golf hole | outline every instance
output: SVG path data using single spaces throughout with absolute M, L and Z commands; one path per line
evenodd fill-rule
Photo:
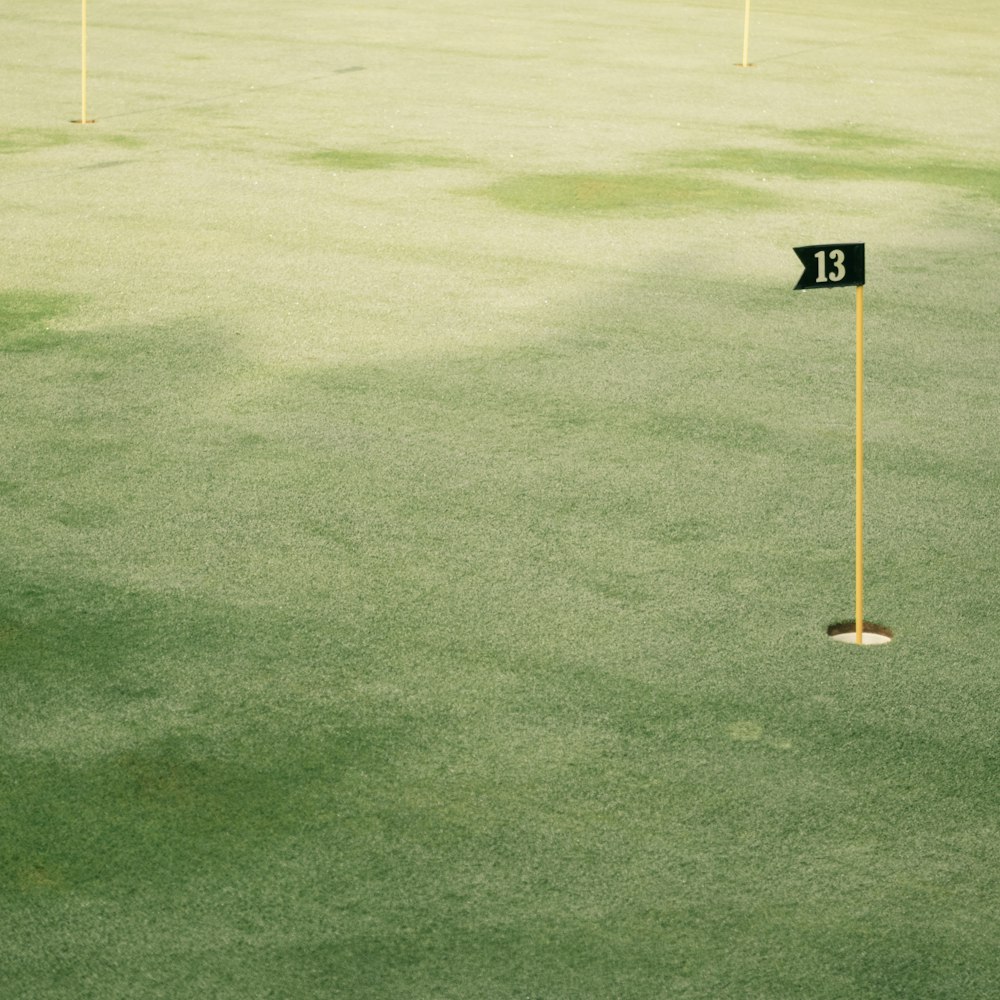
M 884 626 L 865 620 L 862 624 L 862 645 L 880 645 L 889 643 L 893 637 L 892 630 Z M 855 620 L 830 625 L 827 629 L 827 635 L 833 640 L 845 643 L 856 644 L 856 629 Z

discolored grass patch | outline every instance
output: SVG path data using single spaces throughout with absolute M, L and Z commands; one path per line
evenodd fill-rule
M 818 151 L 747 148 L 722 149 L 709 152 L 670 153 L 671 163 L 681 163 L 686 167 L 737 173 L 747 178 L 758 176 L 809 181 L 906 182 L 955 188 L 972 195 L 1000 202 L 1000 172 L 991 166 L 945 159 L 923 159 L 899 156 L 890 157 L 876 151 L 874 144 L 860 150 L 844 144 Z M 822 143 L 817 137 L 823 130 L 809 132 L 808 142 Z
M 6 131 L 0 138 L 0 155 L 23 154 L 75 144 L 83 143 L 89 145 L 109 145 L 124 149 L 140 149 L 146 144 L 142 140 L 130 135 L 93 130 L 73 132 L 69 130 L 37 128 L 22 128 Z
M 0 155 L 23 153 L 45 148 L 66 145 L 71 141 L 72 135 L 64 130 L 50 129 L 33 129 L 23 128 L 6 130 L 0 138 Z
M 0 353 L 23 353 L 50 349 L 64 340 L 64 335 L 47 330 L 48 323 L 69 311 L 73 304 L 72 297 L 26 290 L 0 291 Z
M 288 825 L 283 816 L 288 793 L 287 776 L 234 765 L 205 752 L 194 752 L 183 738 L 162 738 L 74 765 L 48 758 L 34 761 L 33 782 L 20 782 L 11 797 L 12 817 L 3 824 L 6 845 L 0 852 L 0 884 L 5 888 L 66 890 L 96 883 L 106 887 L 117 882 L 133 885 L 154 875 L 176 877 L 217 854 L 231 853 L 237 844 L 252 851 L 256 840 L 267 838 Z
M 768 192 L 759 191 L 744 185 L 682 172 L 626 173 L 586 173 L 520 175 L 503 179 L 482 191 L 505 207 L 542 214 L 605 213 L 635 213 L 649 215 L 676 215 L 704 211 L 758 210 L 774 206 L 776 198 Z
M 459 158 L 432 154 L 399 153 L 371 150 L 326 149 L 292 155 L 292 162 L 320 167 L 332 170 L 354 171 L 383 170 L 404 167 L 445 167 L 461 165 L 464 161 Z
M 772 130 L 778 135 L 794 142 L 819 147 L 825 150 L 846 150 L 852 152 L 882 150 L 894 150 L 904 147 L 916 145 L 916 140 L 897 132 L 882 130 L 873 130 L 857 124 L 848 124 L 840 127 L 804 128 Z

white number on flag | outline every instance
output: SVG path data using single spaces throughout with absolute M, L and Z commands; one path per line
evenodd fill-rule
M 830 261 L 833 266 L 833 273 L 828 276 L 827 269 L 826 251 L 820 251 L 815 254 L 817 261 L 817 283 L 837 282 L 843 279 L 847 273 L 844 266 L 845 254 L 841 249 L 835 249 L 830 252 Z

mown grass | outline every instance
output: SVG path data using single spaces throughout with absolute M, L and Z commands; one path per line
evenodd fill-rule
M 376 150 L 327 149 L 296 154 L 293 158 L 294 162 L 309 164 L 334 170 L 382 170 L 397 167 L 443 167 L 454 166 L 463 162 L 454 157 L 412 153 L 396 153 Z
M 674 215 L 705 211 L 751 211 L 773 206 L 776 200 L 768 193 L 743 185 L 680 172 L 604 174 L 598 173 L 535 174 L 506 178 L 492 185 L 483 192 L 506 207 L 546 214 L 586 212 Z
M 934 158 L 923 159 L 908 155 L 884 157 L 867 155 L 853 150 L 848 156 L 842 149 L 832 154 L 829 149 L 819 152 L 744 148 L 715 151 L 677 157 L 672 153 L 668 161 L 708 169 L 739 173 L 744 176 L 756 174 L 776 178 L 785 177 L 807 181 L 843 181 L 900 182 L 956 188 L 966 193 L 995 201 L 1000 200 L 1000 182 L 992 165 Z
M 91 171 L 100 131 L 13 150 L 3 161 L 14 253 L 0 298 L 0 357 L 4 357 L 0 665 L 4 710 L 0 828 L 4 986 L 18 998 L 295 997 L 963 998 L 996 993 L 995 738 L 995 297 L 969 259 L 991 244 L 996 210 L 985 171 L 997 154 L 986 136 L 965 170 L 952 138 L 980 129 L 959 76 L 942 77 L 936 98 L 965 109 L 945 122 L 913 100 L 815 114 L 812 66 L 733 71 L 719 12 L 707 5 L 671 13 L 582 0 L 571 13 L 551 5 L 471 11 L 446 2 L 408 12 L 362 7 L 331 20 L 308 4 L 201 11 L 200 35 L 106 26 L 103 43 L 135 60 L 129 74 L 96 75 L 98 125 L 144 152 L 114 169 Z M 836 229 L 868 241 L 868 613 L 895 629 L 890 647 L 860 650 L 828 641 L 825 626 L 852 614 L 853 311 L 846 296 L 794 296 L 794 246 Z M 795 16 L 774 43 L 880 75 L 879 56 L 943 43 L 911 17 L 904 40 L 829 51 L 825 29 Z M 11 68 L 29 115 L 42 120 L 64 75 Z M 210 36 L 207 79 L 167 71 Z M 848 199 L 814 196 L 836 179 L 857 179 Z M 51 58 L 24 3 L 35 59 Z
M 855 987 L 901 995 L 969 983 L 965 956 L 990 969 L 988 936 L 961 931 L 942 945 L 943 923 L 989 913 L 980 830 L 992 803 L 987 724 L 973 692 L 991 690 L 989 677 L 912 650 L 915 621 L 899 620 L 900 646 L 877 663 L 827 648 L 822 617 L 849 566 L 833 536 L 849 451 L 815 428 L 811 382 L 825 359 L 799 353 L 794 421 L 743 396 L 739 419 L 730 408 L 738 379 L 758 385 L 767 368 L 714 366 L 728 348 L 705 327 L 667 348 L 642 310 L 617 315 L 624 339 L 602 339 L 599 312 L 578 338 L 444 364 L 369 365 L 299 375 L 265 389 L 205 332 L 148 330 L 114 338 L 79 334 L 45 354 L 61 394 L 76 381 L 73 421 L 24 419 L 45 404 L 23 397 L 18 426 L 38 471 L 25 523 L 65 546 L 44 560 L 26 539 L 6 582 L 5 662 L 18 665 L 4 862 L 17 921 L 77 956 L 60 975 L 127 989 L 120 971 L 140 955 L 126 932 L 117 951 L 90 951 L 82 906 L 95 895 L 110 914 L 139 906 L 175 949 L 179 913 L 193 906 L 213 949 L 186 948 L 182 974 L 151 956 L 153 983 L 210 982 L 235 996 L 263 977 L 313 996 L 328 988 L 363 997 L 418 991 L 655 994 L 665 977 L 692 995 L 729 987 L 833 996 Z M 8 962 L 8 975 L 60 995 L 43 949 L 29 945 Z M 884 531 L 879 546 L 895 553 L 894 591 L 927 558 Z M 65 509 L 85 510 L 100 496 L 112 521 L 66 524 Z M 229 385 L 236 410 L 197 402 L 204 387 Z M 877 936 L 856 928 L 870 906 L 881 916 Z M 793 941 L 809 950 L 789 969 L 783 954 Z M 86 580 L 96 559 L 115 587 Z M 882 956 L 870 965 L 846 956 L 863 947 Z M 89 397 L 89 373 L 106 371 L 99 395 Z

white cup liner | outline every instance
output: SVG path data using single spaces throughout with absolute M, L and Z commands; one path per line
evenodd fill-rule
M 893 637 L 890 629 L 865 621 L 863 627 L 861 645 L 882 645 L 890 643 Z M 835 641 L 847 644 L 857 644 L 857 634 L 854 621 L 830 626 L 827 631 L 828 636 Z

